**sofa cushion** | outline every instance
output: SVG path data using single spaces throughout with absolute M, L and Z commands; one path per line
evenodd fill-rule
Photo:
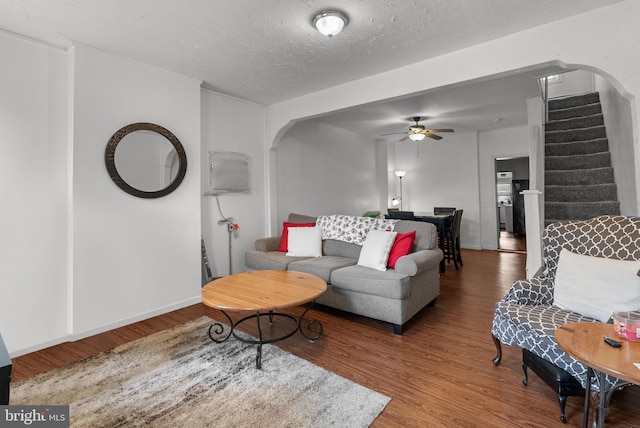
M 356 265 L 334 270 L 331 275 L 331 285 L 336 288 L 394 299 L 406 299 L 410 297 L 410 277 L 404 274 L 398 273 L 393 270 L 388 270 L 384 272 Z
M 420 250 L 433 249 L 438 248 L 438 235 L 436 226 L 430 223 L 420 221 L 402 220 L 395 224 L 394 231 L 398 233 L 408 233 L 412 231 L 416 231 L 416 236 L 413 247 L 412 252 Z
M 283 226 L 281 238 L 279 246 L 277 251 L 284 252 L 288 252 L 288 231 L 290 227 L 315 227 L 315 223 L 295 223 L 283 222 Z
M 315 224 L 317 220 L 317 217 L 300 214 L 290 213 L 287 219 L 287 222 L 292 223 L 313 223 Z
M 562 249 L 559 254 L 554 289 L 554 304 L 564 309 L 572 311 L 597 319 L 602 322 L 607 322 L 615 311 L 631 311 L 640 309 L 640 278 L 637 273 L 640 267 L 640 261 L 634 261 L 620 260 L 576 254 L 566 249 Z
M 362 247 L 363 246 L 359 245 L 342 241 L 330 239 L 323 240 L 323 255 L 330 256 L 336 256 L 357 259 L 359 258 Z
M 368 233 L 362 248 L 358 261 L 358 265 L 371 268 L 380 271 L 387 271 L 387 263 L 391 249 L 398 233 L 379 230 L 370 230 Z
M 302 272 L 312 274 L 322 278 L 325 282 L 330 283 L 331 278 L 331 274 L 334 270 L 348 266 L 354 265 L 356 263 L 356 259 L 333 256 L 324 256 L 316 258 L 292 262 L 288 265 L 288 269 L 292 271 Z
M 293 257 L 287 256 L 283 253 L 278 251 L 249 251 L 245 253 L 245 265 L 248 269 L 259 270 L 286 270 L 288 265 L 293 262 L 309 259 L 309 257 Z
M 397 234 L 389 255 L 387 266 L 392 269 L 395 268 L 396 263 L 399 258 L 408 254 L 412 251 L 413 243 L 415 241 L 416 231 L 413 231 L 405 234 L 401 233 Z
M 308 257 L 320 257 L 322 254 L 322 232 L 320 227 L 303 227 L 301 228 L 293 228 L 289 230 L 288 243 L 288 249 L 287 256 Z

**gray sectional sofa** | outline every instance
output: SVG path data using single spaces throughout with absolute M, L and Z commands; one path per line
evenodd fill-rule
M 395 334 L 401 334 L 403 325 L 425 306 L 433 304 L 440 293 L 439 272 L 439 264 L 443 257 L 442 251 L 438 247 L 438 237 L 436 227 L 430 223 L 402 220 L 394 224 L 394 231 L 401 233 L 416 231 L 416 237 L 411 253 L 398 259 L 395 268 L 381 271 L 357 265 L 362 245 L 335 239 L 323 239 L 322 256 L 314 258 L 286 256 L 286 253 L 277 251 L 281 236 L 260 239 L 255 242 L 255 250 L 245 253 L 245 265 L 248 270 L 289 270 L 309 273 L 320 277 L 328 283 L 328 290 L 315 301 L 324 305 L 386 322 L 392 323 Z M 295 214 L 290 214 L 287 221 L 291 223 L 316 223 L 317 217 Z

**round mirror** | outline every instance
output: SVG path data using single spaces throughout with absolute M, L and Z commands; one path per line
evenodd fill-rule
M 110 139 L 105 152 L 105 165 L 110 177 L 119 188 L 132 195 L 144 198 L 155 198 L 167 195 L 177 188 L 185 177 L 187 165 L 186 154 L 182 145 L 175 135 L 162 126 L 150 123 L 135 123 L 126 126 L 117 131 Z

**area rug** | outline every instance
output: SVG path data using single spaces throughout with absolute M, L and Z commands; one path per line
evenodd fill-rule
M 390 398 L 339 376 L 271 345 L 263 346 L 262 370 L 255 367 L 256 347 L 233 340 L 220 344 L 212 343 L 207 334 L 211 319 L 204 317 L 169 330 L 157 333 L 92 357 L 11 385 L 11 405 L 70 404 L 71 427 L 80 427 L 283 427 L 368 427 L 389 402 Z

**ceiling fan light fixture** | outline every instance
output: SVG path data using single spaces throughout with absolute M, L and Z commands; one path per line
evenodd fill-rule
M 412 141 L 420 141 L 424 139 L 425 137 L 425 135 L 421 133 L 416 133 L 414 134 L 410 134 L 409 137 Z
M 347 16 L 342 12 L 335 10 L 326 10 L 318 13 L 314 16 L 312 22 L 314 27 L 322 34 L 330 38 L 340 33 L 348 22 Z

